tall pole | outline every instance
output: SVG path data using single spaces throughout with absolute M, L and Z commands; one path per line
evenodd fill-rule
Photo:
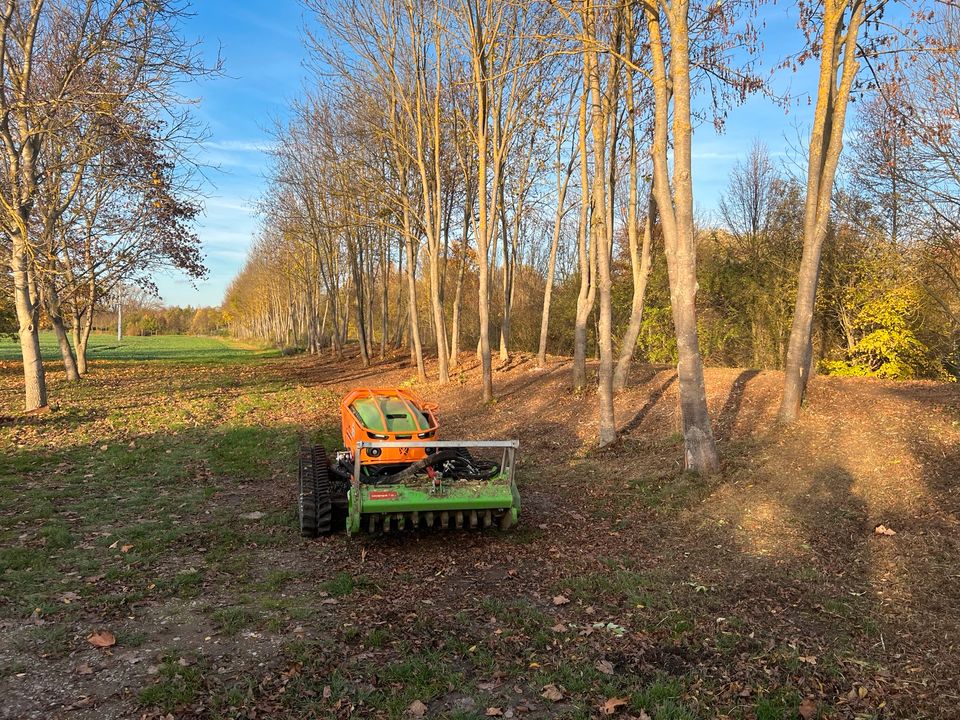
M 117 341 L 120 342 L 122 338 L 122 294 L 118 293 L 117 300 Z

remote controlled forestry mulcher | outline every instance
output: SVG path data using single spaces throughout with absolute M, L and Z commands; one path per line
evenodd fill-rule
M 464 528 L 491 527 L 508 528 L 518 521 L 520 500 L 514 476 L 517 441 L 440 441 L 437 404 L 425 402 L 400 388 L 359 388 L 344 396 L 340 406 L 343 449 L 329 458 L 322 446 L 303 447 L 300 454 L 298 508 L 301 534 L 311 537 L 346 528 L 348 535 L 366 530 L 387 532 L 419 527 Z

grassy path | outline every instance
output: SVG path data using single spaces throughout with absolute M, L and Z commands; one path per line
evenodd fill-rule
M 770 432 L 781 378 L 778 374 L 708 368 L 707 384 L 724 462 L 723 475 L 703 480 L 681 472 L 674 369 L 642 366 L 616 404 L 624 439 L 609 451 L 595 452 L 595 396 L 571 394 L 565 359 L 540 372 L 524 355 L 496 374 L 497 404 L 483 406 L 474 360 L 465 353 L 459 379 L 445 387 L 418 383 L 402 358 L 365 370 L 355 358 L 272 357 L 213 339 L 137 338 L 144 363 L 100 345 L 122 359 L 98 361 L 83 383 L 66 384 L 51 362 L 51 393 L 59 409 L 29 419 L 18 415 L 18 368 L 0 364 L 0 698 L 0 719 L 95 718 L 368 718 L 401 720 L 418 715 L 443 719 L 649 717 L 653 720 L 952 717 L 960 703 L 960 521 L 960 389 L 952 385 L 817 378 L 802 423 L 788 432 Z M 297 447 L 305 441 L 339 445 L 338 401 L 351 386 L 369 383 L 402 384 L 439 403 L 445 438 L 520 438 L 521 525 L 510 532 L 417 533 L 304 540 L 298 536 L 294 500 Z M 87 639 L 105 632 L 116 644 L 97 650 Z M 898 531 L 890 537 L 873 531 L 881 523 Z

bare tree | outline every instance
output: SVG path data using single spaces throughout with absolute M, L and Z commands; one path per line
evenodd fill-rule
M 636 45 L 637 37 L 636 22 L 631 11 L 624 15 L 626 49 L 629 54 L 629 60 L 625 65 L 625 109 L 628 120 L 628 165 L 627 234 L 631 263 L 633 291 L 630 317 L 621 342 L 621 348 L 613 378 L 613 391 L 619 391 L 625 388 L 642 324 L 647 284 L 652 266 L 652 244 L 655 222 L 656 205 L 651 185 L 647 195 L 647 207 L 645 212 L 641 239 L 639 212 L 639 198 L 640 174 L 637 132 L 638 117 L 641 111 L 635 86 Z
M 853 85 L 859 69 L 858 47 L 861 31 L 869 17 L 880 11 L 886 3 L 882 0 L 825 0 L 821 3 L 802 3 L 800 7 L 812 53 L 819 53 L 819 75 L 817 98 L 809 141 L 804 226 L 804 244 L 799 274 L 797 295 L 785 366 L 784 391 L 779 414 L 781 422 L 793 422 L 797 418 L 811 372 L 813 351 L 812 334 L 822 246 L 827 233 L 835 178 L 842 148 L 847 109 Z
M 561 108 L 557 118 L 554 149 L 556 202 L 542 309 L 539 341 L 537 358 L 538 366 L 543 367 L 546 363 L 546 356 L 551 304 L 556 271 L 557 257 L 564 220 L 569 208 L 566 202 L 567 193 L 576 162 L 577 156 L 575 140 L 568 136 L 570 128 L 568 124 L 574 103 L 578 96 L 575 85 L 568 92 L 568 103 Z M 564 165 L 563 159 L 565 145 L 568 159 Z
M 57 3 L 40 0 L 5 0 L 0 18 L 0 142 L 2 146 L 3 182 L 0 186 L 0 228 L 9 239 L 9 262 L 18 321 L 25 385 L 25 408 L 30 411 L 47 405 L 46 383 L 39 350 L 38 315 L 43 296 L 42 267 L 33 262 L 43 241 L 35 233 L 37 226 L 49 228 L 55 217 L 38 218 L 41 207 L 56 215 L 65 211 L 64 203 L 40 203 L 41 173 L 58 163 L 63 169 L 59 178 L 81 177 L 84 165 L 98 144 L 86 142 L 90 133 L 99 133 L 103 121 L 137 111 L 142 119 L 172 113 L 172 124 L 177 127 L 184 117 L 175 115 L 180 99 L 173 90 L 177 79 L 204 72 L 193 47 L 177 36 L 177 20 L 186 12 L 181 5 L 125 0 L 63 0 Z M 77 140 L 58 156 L 51 152 L 50 138 L 55 134 Z M 46 297 L 56 304 L 49 290 Z M 54 263 L 45 266 L 56 272 Z
M 651 152 L 653 164 L 653 189 L 664 238 L 670 287 L 670 298 L 679 358 L 678 375 L 686 468 L 702 474 L 711 474 L 719 471 L 719 462 L 708 410 L 698 335 L 696 306 L 697 284 L 691 155 L 693 120 L 691 102 L 693 69 L 697 69 L 733 87 L 740 98 L 758 83 L 748 73 L 729 67 L 728 51 L 755 36 L 750 28 L 734 32 L 737 11 L 749 3 L 716 4 L 661 0 L 643 3 L 651 55 L 651 74 L 654 96 L 654 134 Z M 707 66 L 695 66 L 692 58 L 708 62 Z M 672 150 L 672 175 L 669 168 Z

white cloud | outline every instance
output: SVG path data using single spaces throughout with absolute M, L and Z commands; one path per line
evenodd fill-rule
M 255 212 L 255 208 L 248 202 L 233 198 L 223 198 L 215 197 L 204 200 L 204 208 L 207 215 L 213 215 L 215 210 L 224 210 L 234 212 L 241 212 L 252 216 Z
M 219 141 L 208 141 L 203 143 L 203 147 L 208 150 L 216 150 L 230 152 L 268 153 L 274 148 L 274 143 L 260 140 L 221 140 Z

